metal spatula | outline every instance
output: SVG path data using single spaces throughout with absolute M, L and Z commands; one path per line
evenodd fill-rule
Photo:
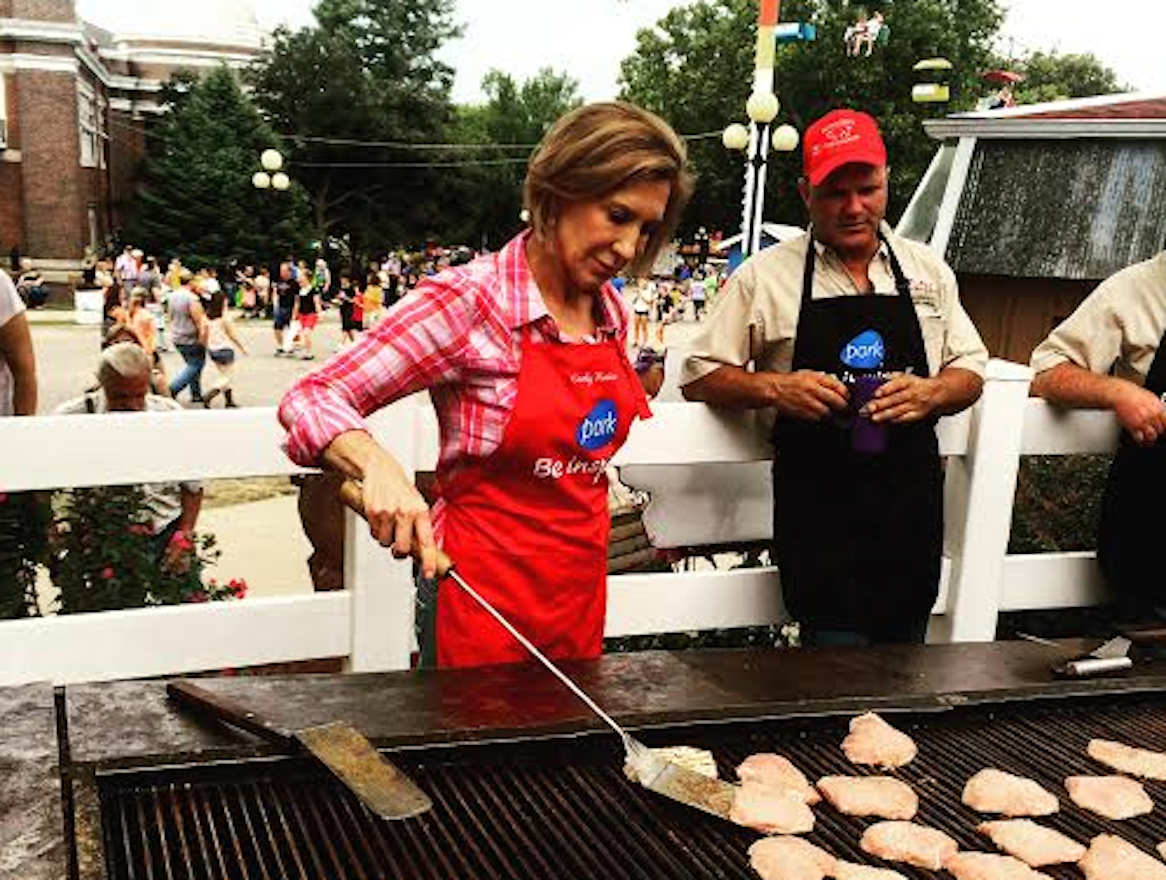
M 348 723 L 336 722 L 289 731 L 247 707 L 186 680 L 178 680 L 167 683 L 167 691 L 171 699 L 233 726 L 252 733 L 290 751 L 305 749 L 321 762 L 371 810 L 383 819 L 394 820 L 410 818 L 430 809 L 432 804 L 428 796 L 408 777 L 376 750 L 366 738 Z
M 650 791 L 727 820 L 739 786 L 722 780 L 708 777 L 664 759 L 629 734 L 588 695 L 550 660 L 467 582 L 460 576 L 449 556 L 439 549 L 437 573 L 439 578 L 449 578 L 474 600 L 504 628 L 536 659 L 618 735 L 625 749 L 627 765 L 634 779 Z M 350 480 L 341 485 L 340 495 L 343 502 L 363 517 L 364 513 L 362 490 L 358 482 Z

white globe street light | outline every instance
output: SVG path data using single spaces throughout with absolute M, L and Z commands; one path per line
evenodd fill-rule
M 722 142 L 726 149 L 740 151 L 747 149 L 749 142 L 749 131 L 745 126 L 739 123 L 733 123 L 726 127 L 722 135 Z
M 780 104 L 776 95 L 771 92 L 753 92 L 749 97 L 746 104 L 746 113 L 753 122 L 760 124 L 770 124 L 776 117 L 780 108 Z
M 271 184 L 274 189 L 280 191 L 286 191 L 290 185 L 290 180 L 287 174 L 280 171 L 271 176 Z
M 252 182 L 255 187 L 259 189 L 268 189 L 272 184 L 272 178 L 265 171 L 259 171 L 252 175 Z
M 282 155 L 278 150 L 269 148 L 263 151 L 260 158 L 261 163 L 264 169 L 269 172 L 275 172 L 281 170 L 283 163 L 283 159 Z
M 776 129 L 773 134 L 772 141 L 772 148 L 777 151 L 786 152 L 791 152 L 797 148 L 800 137 L 797 129 L 790 125 L 784 124 Z

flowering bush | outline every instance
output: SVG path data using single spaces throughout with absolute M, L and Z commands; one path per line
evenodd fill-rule
M 213 578 L 204 584 L 203 571 L 220 557 L 213 534 L 175 535 L 161 560 L 140 487 L 124 486 L 73 490 L 59 494 L 49 537 L 49 566 L 59 592 L 58 612 L 67 613 L 243 598 L 247 584 L 236 579 L 221 587 Z

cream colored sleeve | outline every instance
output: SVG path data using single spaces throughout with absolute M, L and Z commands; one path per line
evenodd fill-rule
M 976 327 L 963 307 L 958 294 L 958 285 L 954 273 L 946 263 L 942 263 L 941 274 L 946 331 L 942 352 L 940 369 L 953 368 L 965 369 L 983 377 L 985 373 L 989 354 Z
M 1124 336 L 1123 320 L 1118 313 L 1118 292 L 1121 286 L 1110 279 L 1098 286 L 1069 317 L 1056 327 L 1044 341 L 1037 346 L 1032 355 L 1030 365 L 1035 372 L 1042 372 L 1067 361 L 1099 374 L 1107 374 L 1121 355 Z
M 711 373 L 723 365 L 743 367 L 759 354 L 764 336 L 764 329 L 754 307 L 757 278 L 755 268 L 756 260 L 750 260 L 736 270 L 718 296 L 716 305 L 711 315 L 694 337 L 688 342 L 679 382 L 682 387 Z

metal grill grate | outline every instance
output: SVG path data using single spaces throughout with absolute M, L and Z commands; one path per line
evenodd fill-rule
M 393 758 L 433 797 L 434 809 L 420 818 L 398 822 L 377 821 L 340 784 L 297 761 L 120 774 L 100 780 L 108 876 L 120 880 L 310 880 L 347 880 L 351 878 L 604 878 L 753 878 L 745 851 L 756 835 L 647 793 L 623 780 L 615 744 L 606 736 L 396 753 Z M 1160 811 L 1128 822 L 1109 822 L 1075 808 L 1062 789 L 1065 776 L 1106 772 L 1084 754 L 1088 739 L 1101 736 L 1166 751 L 1166 698 L 1139 697 L 1051 703 L 1028 703 L 893 717 L 920 744 L 919 758 L 896 775 L 913 785 L 922 801 L 918 821 L 945 830 L 967 849 L 992 849 L 974 828 L 982 818 L 959 802 L 963 784 L 976 771 L 990 765 L 1033 778 L 1062 798 L 1062 812 L 1042 821 L 1084 842 L 1102 831 L 1115 832 L 1148 851 L 1166 838 L 1166 783 L 1145 782 Z M 652 744 L 687 743 L 712 748 L 725 778 L 749 753 L 772 750 L 788 755 L 812 780 L 829 773 L 862 773 L 846 761 L 837 745 L 845 733 L 845 717 L 672 730 L 644 737 Z M 844 817 L 821 804 L 815 831 L 806 838 L 851 861 L 874 863 L 857 845 L 867 821 Z M 1081 878 L 1076 868 L 1043 869 L 1053 878 Z M 932 873 L 895 865 L 906 877 L 931 878 Z

